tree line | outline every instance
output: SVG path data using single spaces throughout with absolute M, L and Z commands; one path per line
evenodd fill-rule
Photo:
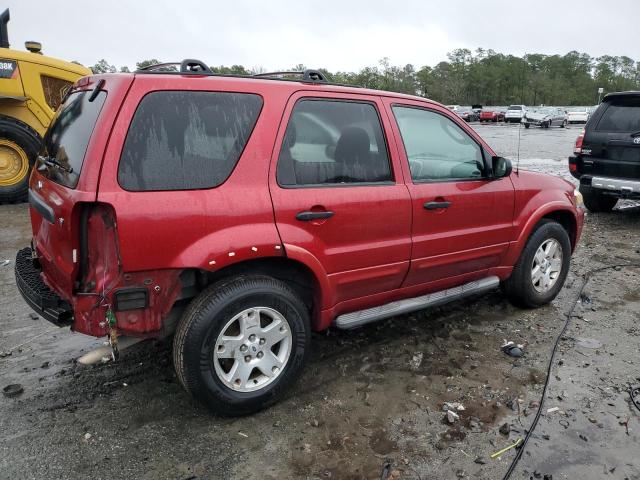
M 378 65 L 351 72 L 320 70 L 333 82 L 423 96 L 447 104 L 473 105 L 494 105 L 524 104 L 529 105 L 591 105 L 598 102 L 598 88 L 603 88 L 605 93 L 626 90 L 640 90 L 640 63 L 626 56 L 608 56 L 592 57 L 588 54 L 572 51 L 564 55 L 527 54 L 521 57 L 478 48 L 474 53 L 468 49 L 457 49 L 447 54 L 447 59 L 434 66 L 424 66 L 418 69 L 412 64 L 401 66 L 392 65 L 387 57 L 382 59 Z M 210 67 L 214 72 L 224 74 L 251 75 L 264 72 L 263 68 L 248 69 L 241 65 Z M 115 72 L 130 72 L 127 66 L 118 69 L 103 59 L 90 68 L 96 73 Z M 162 62 L 155 58 L 136 63 L 136 69 Z M 299 71 L 307 69 L 304 65 L 297 65 L 289 70 Z

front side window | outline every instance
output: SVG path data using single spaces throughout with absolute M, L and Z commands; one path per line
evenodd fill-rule
M 346 101 L 306 99 L 298 102 L 294 108 L 289 121 L 278 160 L 277 175 L 278 183 L 283 186 L 371 183 L 390 182 L 392 178 L 385 140 L 376 108 L 372 104 Z
M 482 178 L 484 166 L 482 152 L 480 147 L 471 137 L 452 121 L 444 115 L 428 110 L 417 108 L 398 106 L 394 106 L 393 111 L 400 130 L 410 167 L 413 181 L 439 181 Z
M 255 125 L 262 106 L 262 99 L 259 95 L 224 92 L 171 91 L 160 91 L 147 94 L 139 104 L 128 131 L 118 169 L 118 182 L 125 190 L 144 191 L 190 190 L 212 188 L 220 185 L 227 179 L 240 157 Z

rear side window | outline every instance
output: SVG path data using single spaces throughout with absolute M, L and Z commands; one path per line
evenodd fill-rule
M 390 182 L 392 178 L 384 135 L 376 108 L 371 103 L 332 100 L 306 99 L 298 102 L 295 106 L 289 121 L 280 153 L 277 170 L 277 182 L 283 186 L 315 186 L 324 185 Z
M 70 94 L 65 102 L 57 112 L 45 136 L 43 156 L 45 161 L 40 160 L 39 169 L 44 175 L 53 181 L 70 188 L 76 187 L 89 141 L 98 117 L 107 96 L 106 92 L 100 91 L 94 99 L 89 101 L 92 91 L 83 91 Z
M 118 180 L 123 189 L 134 191 L 157 191 L 206 189 L 221 185 L 228 177 L 238 161 L 255 125 L 262 106 L 262 99 L 259 95 L 227 92 L 159 91 L 147 94 L 139 104 L 128 131 L 118 169 Z
M 640 131 L 640 97 L 613 99 L 604 111 L 597 125 L 596 130 L 607 132 L 636 132 Z

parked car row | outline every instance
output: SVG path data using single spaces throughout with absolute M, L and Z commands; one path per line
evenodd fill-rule
M 536 126 L 543 128 L 554 126 L 564 127 L 568 124 L 586 123 L 592 113 L 597 107 L 530 107 L 520 104 L 507 107 L 483 107 L 477 104 L 471 107 L 456 105 L 448 105 L 447 108 L 455 113 L 467 122 L 488 122 L 523 123 L 525 127 Z

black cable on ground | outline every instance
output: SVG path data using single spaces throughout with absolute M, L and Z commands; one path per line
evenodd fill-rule
M 515 469 L 538 422 L 542 412 L 548 386 L 554 362 L 555 355 L 560 341 L 569 326 L 571 318 L 578 302 L 582 296 L 584 290 L 592 276 L 606 270 L 618 268 L 640 268 L 640 263 L 626 263 L 624 264 L 609 265 L 591 270 L 584 275 L 584 280 L 580 288 L 577 296 L 566 316 L 565 322 L 561 331 L 557 337 L 554 343 L 548 365 L 546 379 L 543 388 L 541 399 L 539 403 L 539 407 L 526 435 L 523 441 L 516 450 L 516 454 L 502 480 L 508 480 Z M 634 405 L 638 406 L 635 401 Z

